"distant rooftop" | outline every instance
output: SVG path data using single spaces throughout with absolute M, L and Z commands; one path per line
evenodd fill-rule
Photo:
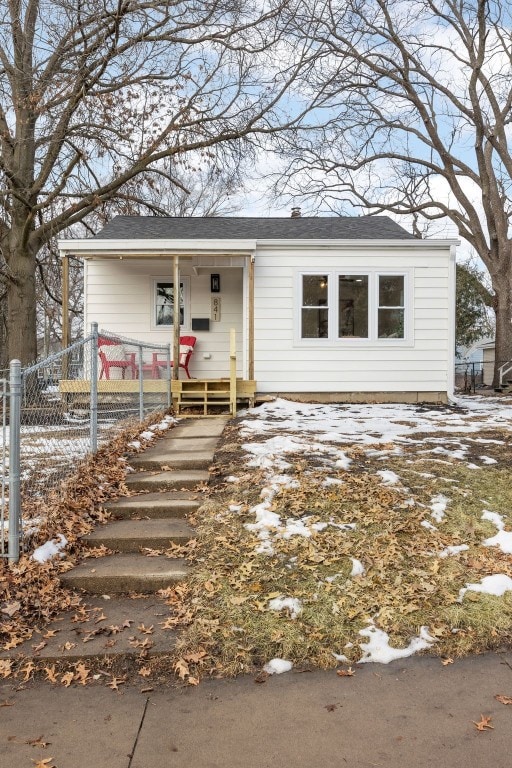
M 328 240 L 417 239 L 387 216 L 337 217 L 293 217 L 281 218 L 245 217 L 167 217 L 145 216 L 118 216 L 112 219 L 93 239 L 122 239 L 132 240 L 155 239 L 181 240 L 192 239 L 238 239 L 261 240 L 324 239 Z

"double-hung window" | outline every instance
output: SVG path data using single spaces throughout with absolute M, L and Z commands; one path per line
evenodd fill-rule
M 300 273 L 298 285 L 300 308 L 300 340 L 325 339 L 333 343 L 353 343 L 360 342 L 379 343 L 384 340 L 405 341 L 410 335 L 409 320 L 408 291 L 409 273 L 382 272 L 375 270 L 348 270 L 343 272 L 333 271 L 322 274 Z

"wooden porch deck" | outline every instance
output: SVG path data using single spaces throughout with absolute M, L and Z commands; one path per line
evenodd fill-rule
M 144 394 L 163 394 L 167 392 L 170 384 L 172 401 L 177 414 L 188 408 L 201 409 L 204 416 L 209 415 L 209 408 L 224 406 L 234 415 L 237 404 L 244 403 L 252 407 L 254 403 L 256 391 L 256 380 L 236 379 L 236 388 L 231 386 L 230 377 L 217 379 L 180 379 L 176 380 L 154 379 L 143 379 L 142 384 Z M 97 382 L 98 394 L 104 401 L 110 396 L 118 399 L 125 395 L 137 395 L 140 391 L 140 381 L 136 379 L 102 379 Z M 59 383 L 59 393 L 64 396 L 86 396 L 90 394 L 91 384 L 90 379 L 62 379 Z

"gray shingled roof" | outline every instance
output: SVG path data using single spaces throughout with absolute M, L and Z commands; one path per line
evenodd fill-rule
M 96 235 L 95 239 L 236 239 L 262 240 L 285 239 L 417 239 L 387 216 L 339 217 L 262 218 L 250 217 L 166 217 L 144 216 L 118 216 L 113 219 Z

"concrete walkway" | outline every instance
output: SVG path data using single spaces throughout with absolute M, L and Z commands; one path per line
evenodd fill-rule
M 5 681 L 0 686 L 0 768 L 21 768 L 51 757 L 45 768 L 262 768 L 374 768 L 509 768 L 512 764 L 512 706 L 504 706 L 493 697 L 497 694 L 512 695 L 512 654 L 487 654 L 442 666 L 440 660 L 421 656 L 387 665 L 368 664 L 357 668 L 354 677 L 338 677 L 335 672 L 287 673 L 257 686 L 251 676 L 230 681 L 205 681 L 196 688 L 163 688 L 147 691 L 121 686 L 119 693 L 97 686 L 63 688 L 34 682 L 21 691 Z M 490 717 L 494 730 L 479 733 L 471 721 L 479 721 L 481 713 Z M 37 740 L 50 743 L 45 748 L 29 743 Z

